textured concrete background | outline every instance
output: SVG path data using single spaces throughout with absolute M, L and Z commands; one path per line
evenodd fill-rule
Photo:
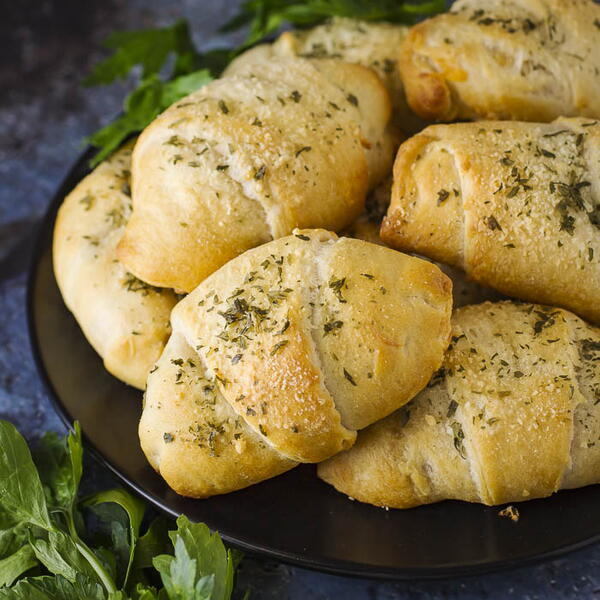
M 103 54 L 100 42 L 110 31 L 168 24 L 180 16 L 188 17 L 198 44 L 214 44 L 214 29 L 234 12 L 238 1 L 178 0 L 20 0 L 1 2 L 0 39 L 0 238 L 0 417 L 12 421 L 31 439 L 48 429 L 63 430 L 49 403 L 35 371 L 29 349 L 25 319 L 25 274 L 33 227 L 39 219 L 56 187 L 82 149 L 82 139 L 118 113 L 125 86 L 115 85 L 108 89 L 86 90 L 79 85 L 84 74 Z M 254 600 L 314 600 L 471 599 L 600 599 L 600 547 L 596 547 L 532 568 L 475 578 L 426 583 L 383 583 L 330 576 L 250 558 L 242 564 L 240 587 L 252 586 Z M 107 485 L 111 477 L 99 466 L 90 462 L 87 470 L 88 486 Z M 461 540 L 447 540 L 447 544 L 459 544 Z

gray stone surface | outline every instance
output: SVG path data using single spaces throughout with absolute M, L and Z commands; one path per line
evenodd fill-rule
M 13 421 L 30 440 L 48 429 L 62 430 L 61 423 L 53 411 L 35 371 L 28 342 L 25 315 L 25 274 L 32 230 L 61 179 L 81 151 L 82 139 L 117 113 L 126 84 L 99 90 L 82 89 L 80 81 L 86 70 L 104 54 L 100 43 L 109 31 L 166 24 L 183 15 L 189 19 L 197 42 L 208 46 L 215 43 L 214 31 L 235 9 L 236 1 L 162 0 L 23 0 L 2 3 L 0 77 L 0 250 L 0 417 Z M 590 599 L 600 597 L 600 546 L 594 547 L 536 567 L 480 577 L 439 582 L 385 583 L 331 576 L 252 558 L 246 559 L 240 573 L 240 588 L 251 587 L 253 600 L 319 600 L 343 598 L 347 600 L 437 599 Z M 112 478 L 98 465 L 88 460 L 87 487 L 107 486 Z M 461 540 L 448 540 L 447 544 L 459 544 Z

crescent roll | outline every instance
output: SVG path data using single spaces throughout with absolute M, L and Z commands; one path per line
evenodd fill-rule
M 153 287 L 136 278 L 118 261 L 116 248 L 131 212 L 130 183 L 130 168 L 132 144 L 128 144 L 98 166 L 93 172 L 83 179 L 65 199 L 59 210 L 55 224 L 53 246 L 54 272 L 65 303 L 75 317 L 89 342 L 103 359 L 106 369 L 116 377 L 135 387 L 143 389 L 149 372 L 160 355 L 170 334 L 169 315 L 178 298 L 172 291 Z
M 425 120 L 451 121 L 457 119 L 507 119 L 548 122 L 560 116 L 600 117 L 600 6 L 592 0 L 457 0 L 449 12 L 425 21 L 411 29 L 402 46 L 400 61 L 400 69 L 410 107 Z
M 243 488 L 291 469 L 298 463 L 281 455 L 232 408 L 221 392 L 213 374 L 209 372 L 181 333 L 175 332 L 170 338 L 162 355 L 149 376 L 143 411 L 139 427 L 141 446 L 150 463 L 176 492 L 184 496 L 202 498 Z
M 559 119 L 550 125 L 515 122 L 486 122 L 431 126 L 402 145 L 395 163 L 392 199 L 381 233 L 383 240 L 392 247 L 421 254 L 464 270 L 471 279 L 516 298 L 564 307 L 593 322 L 600 322 L 600 122 L 586 119 Z
M 295 227 L 323 227 L 336 230 L 348 225 L 362 210 L 367 189 L 389 172 L 395 148 L 387 129 L 391 111 L 388 92 L 373 71 L 336 60 L 311 61 L 295 58 L 274 58 L 270 61 L 249 64 L 230 76 L 216 80 L 168 108 L 140 135 L 133 154 L 133 213 L 118 248 L 119 258 L 134 275 L 151 284 L 188 292 L 226 262 L 250 248 L 291 233 Z
M 353 448 L 319 465 L 318 476 L 353 498 L 380 506 L 406 508 L 448 499 L 455 499 L 493 505 L 549 496 L 558 490 L 600 483 L 600 329 L 590 326 L 570 312 L 545 306 L 502 302 L 465 307 L 457 310 L 453 316 L 452 341 L 442 367 L 426 388 L 406 407 L 360 433 Z
M 172 311 L 173 336 L 155 372 L 149 377 L 145 405 L 140 425 L 140 440 L 151 464 L 177 492 L 198 497 L 231 491 L 277 474 L 301 462 L 318 462 L 354 444 L 356 431 L 389 414 L 412 398 L 426 383 L 440 364 L 450 337 L 451 282 L 435 265 L 367 242 L 337 236 L 322 230 L 298 230 L 293 234 L 246 252 L 209 276 Z M 196 430 L 210 436 L 210 441 L 194 446 Z
M 403 132 L 412 133 L 423 127 L 422 123 L 408 107 L 398 65 L 401 45 L 410 30 L 407 26 L 388 23 L 367 22 L 348 18 L 335 17 L 326 23 L 312 28 L 286 31 L 272 44 L 264 44 L 251 49 L 234 60 L 227 70 L 226 74 L 236 70 L 240 64 L 248 61 L 269 60 L 274 56 L 299 56 L 312 59 L 334 58 L 371 68 L 376 72 L 390 93 L 394 110 L 395 122 Z

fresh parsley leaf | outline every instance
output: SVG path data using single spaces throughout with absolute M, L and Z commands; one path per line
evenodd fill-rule
M 84 80 L 84 84 L 89 86 L 110 84 L 116 80 L 127 77 L 134 67 L 139 65 L 143 68 L 142 79 L 159 74 L 171 54 L 175 54 L 175 62 L 173 73 L 175 77 L 195 70 L 198 54 L 191 39 L 187 22 L 181 18 L 169 27 L 125 32 L 116 32 L 110 35 L 105 42 L 105 46 L 115 51 L 113 55 L 96 65 L 91 74 Z
M 198 571 L 197 560 L 191 557 L 185 544 L 179 537 L 174 543 L 175 557 L 170 556 L 156 557 L 154 564 L 161 574 L 162 581 L 169 600 L 211 600 L 215 585 L 215 574 L 201 576 Z
M 119 529 L 119 535 L 117 536 L 113 533 L 108 539 L 108 543 L 106 547 L 98 544 L 93 544 L 93 552 L 112 581 L 117 585 L 120 576 L 126 572 L 127 563 L 129 555 L 129 549 L 127 527 L 118 522 L 113 522 L 110 526 L 111 531 Z M 96 539 L 96 535 L 94 535 L 94 540 Z
M 164 517 L 158 517 L 153 521 L 145 534 L 139 538 L 135 553 L 133 568 L 134 571 L 139 571 L 153 567 L 153 558 L 170 550 L 172 546 L 169 539 L 168 532 L 169 523 Z
M 54 529 L 53 524 L 50 519 L 43 489 L 38 472 L 33 462 L 30 451 L 25 441 L 12 424 L 4 421 L 0 421 L 0 485 L 0 507 L 12 517 L 15 522 L 26 522 L 37 526 L 43 529 Z
M 140 132 L 159 114 L 174 102 L 205 85 L 212 78 L 206 66 L 224 65 L 231 59 L 227 50 L 216 50 L 201 57 L 193 45 L 187 23 L 179 19 L 173 26 L 163 28 L 114 33 L 106 40 L 106 45 L 115 51 L 113 55 L 98 64 L 84 83 L 88 85 L 104 85 L 125 77 L 137 66 L 142 66 L 142 75 L 138 87 L 125 98 L 123 114 L 115 121 L 97 131 L 88 138 L 88 143 L 100 149 L 89 165 L 95 166 L 120 146 L 130 135 Z M 175 56 L 174 64 L 164 81 L 159 75 L 164 71 L 170 54 Z
M 83 573 L 93 581 L 97 581 L 97 575 L 87 558 L 81 551 L 77 541 L 62 531 L 57 530 L 48 533 L 47 539 L 30 537 L 30 544 L 34 551 L 37 558 L 51 573 L 62 576 L 70 582 L 75 582 L 78 573 Z
M 139 87 L 126 97 L 123 114 L 115 121 L 104 127 L 92 135 L 88 140 L 92 145 L 100 149 L 89 164 L 93 167 L 107 157 L 120 146 L 123 141 L 133 134 L 141 131 L 164 110 L 173 103 L 209 82 L 212 78 L 207 70 L 201 70 L 190 74 L 179 77 L 167 83 L 163 82 L 155 75 L 142 82 Z
M 169 533 L 175 550 L 175 556 L 160 555 L 154 559 L 154 566 L 159 572 L 170 600 L 184 600 L 188 598 L 202 600 L 206 597 L 211 600 L 229 600 L 233 591 L 233 579 L 238 560 L 237 555 L 230 550 L 226 550 L 218 534 L 212 534 L 207 526 L 201 523 L 191 523 L 184 515 L 177 519 L 177 530 Z
M 44 470 L 41 479 L 25 441 L 11 424 L 0 421 L 0 529 L 0 587 L 0 600 L 230 600 L 233 590 L 234 572 L 239 560 L 237 553 L 227 550 L 218 535 L 201 524 L 192 524 L 183 516 L 177 521 L 178 529 L 167 534 L 166 520 L 157 518 L 141 537 L 144 504 L 123 490 L 101 492 L 81 502 L 77 496 L 82 473 L 82 446 L 79 426 L 63 441 L 53 435 L 45 437 L 36 454 L 38 465 Z M 85 506 L 101 513 L 111 534 L 107 547 L 88 545 L 93 535 L 79 515 L 79 509 Z M 157 575 L 157 570 L 165 588 L 158 590 L 150 585 L 152 574 Z M 25 577 L 33 569 L 42 576 Z
M 97 493 L 85 500 L 84 505 L 90 507 L 101 505 L 107 503 L 112 503 L 117 505 L 126 512 L 129 520 L 129 538 L 128 542 L 129 550 L 129 557 L 127 562 L 127 566 L 122 585 L 123 589 L 127 587 L 128 580 L 134 558 L 136 545 L 138 541 L 141 526 L 145 511 L 144 504 L 139 500 L 122 489 L 115 489 Z M 113 529 L 113 542 L 122 538 L 119 527 L 120 523 L 117 520 Z M 121 543 L 118 546 L 121 551 L 124 545 Z
M 160 99 L 160 111 L 164 110 L 177 101 L 202 87 L 214 79 L 206 68 L 189 74 L 181 76 L 163 85 L 162 93 Z
M 29 545 L 21 546 L 21 547 L 11 555 L 1 560 L 0 561 L 0 588 L 6 586 L 10 586 L 21 576 L 32 568 L 38 565 L 38 561 L 33 550 Z
M 33 458 L 38 470 L 45 491 L 48 504 L 54 507 L 69 509 L 73 507 L 76 500 L 83 469 L 82 465 L 83 451 L 79 423 L 75 423 L 74 432 L 70 433 L 66 439 L 60 439 L 56 433 L 50 432 L 43 437 L 33 453 Z
M 230 32 L 249 26 L 249 32 L 242 49 L 250 46 L 277 31 L 285 23 L 304 27 L 318 24 L 334 16 L 352 18 L 365 21 L 384 21 L 411 24 L 424 17 L 446 10 L 446 0 L 420 0 L 407 2 L 400 0 L 248 0 L 242 4 L 240 12 L 221 28 L 221 32 Z
M 106 596 L 101 586 L 79 574 L 73 583 L 60 576 L 53 577 L 46 576 L 24 579 L 9 589 L 0 589 L 0 600 L 105 600 Z

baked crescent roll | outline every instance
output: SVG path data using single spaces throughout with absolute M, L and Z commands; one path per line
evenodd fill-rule
M 549 496 L 560 489 L 579 487 L 600 482 L 600 329 L 588 325 L 573 314 L 564 310 L 537 305 L 502 302 L 465 307 L 457 310 L 453 315 L 452 341 L 442 367 L 426 388 L 406 407 L 360 433 L 354 448 L 319 465 L 318 476 L 353 498 L 380 506 L 406 508 L 448 499 L 456 499 L 493 505 Z
M 464 270 L 470 278 L 512 297 L 565 307 L 594 322 L 600 322 L 600 123 L 587 119 L 559 119 L 550 125 L 514 122 L 486 122 L 431 126 L 402 145 L 396 160 L 391 204 L 381 232 L 383 240 L 392 247 L 421 254 Z
M 400 62 L 401 74 L 411 108 L 424 119 L 446 121 L 457 119 L 508 119 L 534 121 L 550 121 L 560 116 L 600 117 L 600 6 L 592 0 L 457 0 L 449 12 L 427 20 L 411 29 L 402 46 Z
M 150 463 L 177 493 L 185 496 L 201 498 L 243 488 L 279 474 L 298 464 L 280 454 L 240 417 L 225 399 L 216 382 L 194 350 L 189 346 L 182 334 L 176 332 L 170 338 L 163 353 L 149 377 L 139 431 L 141 446 Z
M 296 230 L 295 235 L 284 237 L 244 253 L 207 278 L 172 311 L 173 338 L 156 371 L 149 378 L 139 437 L 150 461 L 176 491 L 198 497 L 231 491 L 277 474 L 299 462 L 317 462 L 353 445 L 357 431 L 399 408 L 420 390 L 440 364 L 449 339 L 452 283 L 432 264 L 371 243 L 336 236 L 323 230 Z M 209 423 L 214 447 L 229 449 L 220 454 L 214 479 L 205 449 L 195 451 L 199 459 L 179 460 L 189 449 L 189 428 L 205 430 Z M 208 379 L 214 393 L 213 417 L 203 408 L 201 390 Z M 233 434 L 241 432 L 251 455 L 239 459 L 245 451 Z M 170 363 L 185 370 L 182 375 L 173 374 Z M 183 338 L 194 352 L 181 348 Z
M 386 130 L 391 112 L 389 96 L 375 73 L 363 67 L 333 60 L 313 61 L 295 58 L 275 58 L 268 62 L 257 62 L 231 76 L 216 80 L 170 107 L 141 134 L 133 153 L 133 212 L 118 250 L 120 259 L 137 277 L 151 284 L 188 292 L 230 259 L 259 244 L 290 234 L 295 227 L 321 226 L 341 230 L 361 212 L 368 187 L 389 171 L 394 151 L 393 137 Z
M 346 18 L 336 17 L 326 23 L 309 29 L 285 31 L 274 44 L 276 51 L 291 53 L 308 58 L 335 58 L 369 67 L 375 71 L 389 90 L 395 107 L 401 107 L 405 113 L 408 109 L 397 64 L 401 45 L 410 30 L 407 26 L 379 22 L 375 23 Z
M 394 109 L 395 124 L 404 132 L 413 133 L 423 128 L 423 122 L 409 109 L 398 65 L 401 45 L 409 30 L 407 26 L 388 23 L 374 23 L 339 17 L 334 17 L 331 21 L 310 29 L 300 29 L 284 32 L 271 47 L 273 55 L 287 56 L 294 55 L 310 58 L 336 58 L 368 67 L 375 71 L 389 91 Z M 250 50 L 255 53 L 254 60 L 260 51 L 266 58 L 267 50 Z
M 226 74 L 237 69 L 240 63 L 248 61 L 269 60 L 274 56 L 298 56 L 317 59 L 334 58 L 371 68 L 376 72 L 390 93 L 394 109 L 395 122 L 405 133 L 412 133 L 423 127 L 422 122 L 408 107 L 398 67 L 398 61 L 401 45 L 409 30 L 406 26 L 388 23 L 375 23 L 346 18 L 335 17 L 326 23 L 312 28 L 295 30 L 285 32 L 272 44 L 264 44 L 253 48 L 234 60 L 227 70 Z
M 160 355 L 170 334 L 169 315 L 178 298 L 172 291 L 153 287 L 134 277 L 117 259 L 116 247 L 122 235 L 131 211 L 130 184 L 130 169 L 132 142 L 115 153 L 81 181 L 65 199 L 59 210 L 54 228 L 53 255 L 55 275 L 65 303 L 77 320 L 89 342 L 103 359 L 106 369 L 119 379 L 140 389 L 144 389 L 148 373 Z

